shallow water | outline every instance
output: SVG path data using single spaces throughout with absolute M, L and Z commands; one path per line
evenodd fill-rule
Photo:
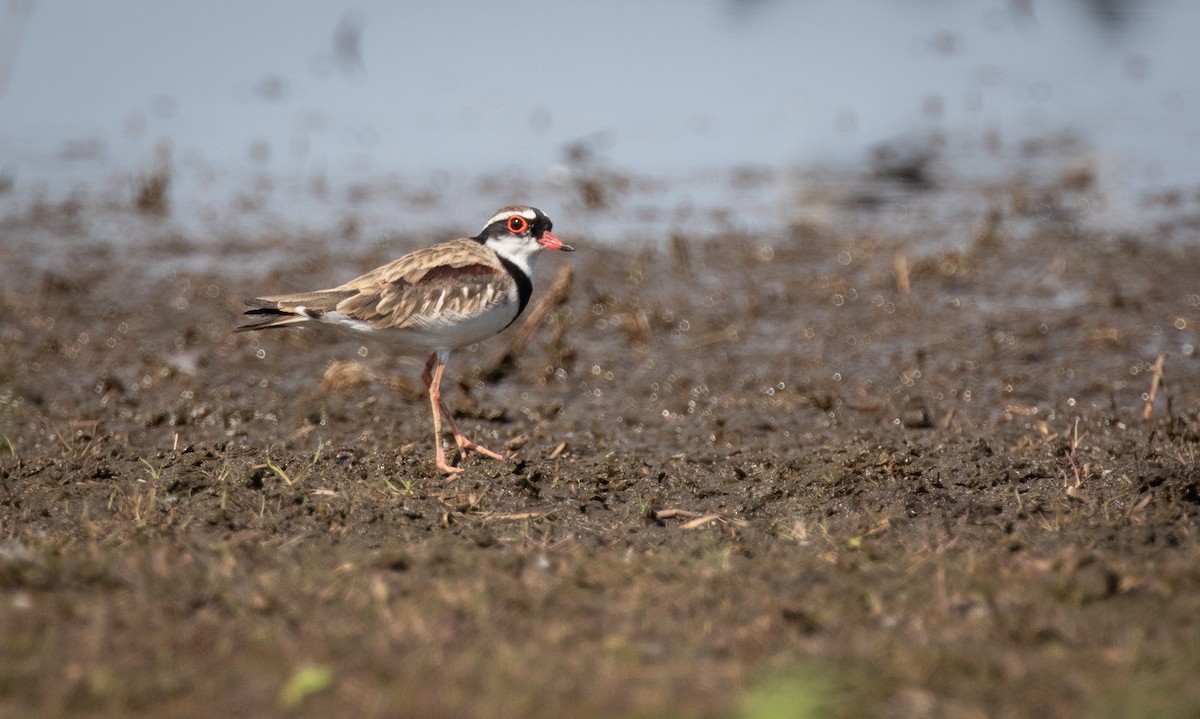
M 23 211 L 34 198 L 127 204 L 163 147 L 169 149 L 171 217 L 193 235 L 233 227 L 255 234 L 306 227 L 327 231 L 350 217 L 371 235 L 401 226 L 415 230 L 459 228 L 512 199 L 535 200 L 589 235 L 628 242 L 714 226 L 714 213 L 737 227 L 764 231 L 784 229 L 802 206 L 807 174 L 820 167 L 838 173 L 925 167 L 932 178 L 1002 178 L 1043 169 L 1036 156 L 1090 168 L 1106 199 L 1096 210 L 1107 227 L 1144 221 L 1140 198 L 1146 191 L 1182 187 L 1189 198 L 1197 182 L 1189 148 L 1200 147 L 1200 81 L 1191 29 L 1200 25 L 1200 5 L 1183 0 L 1148 3 L 931 3 L 627 2 L 585 8 L 532 0 L 500 9 L 477 1 L 405 7 L 374 1 L 336 8 L 285 3 L 94 6 L 74 3 L 12 2 L 3 20 L 11 61 L 0 100 L 0 155 L 11 189 L 0 198 L 0 215 Z M 598 178 L 639 182 L 638 193 L 612 186 L 598 206 L 579 201 L 581 183 Z M 749 185 L 735 176 L 738 167 L 767 173 Z M 882 142 L 891 156 L 871 159 Z

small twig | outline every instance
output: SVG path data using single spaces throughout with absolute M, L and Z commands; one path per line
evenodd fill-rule
M 72 444 L 67 441 L 54 423 L 47 417 L 42 416 L 42 419 L 50 428 L 54 433 L 61 444 L 65 452 L 69 455 L 74 453 L 74 448 Z
M 1069 489 L 1075 490 L 1081 487 L 1083 482 L 1083 478 L 1079 467 L 1075 460 L 1075 455 L 1079 445 L 1079 434 L 1078 430 L 1079 424 L 1079 418 L 1075 419 L 1069 450 L 1065 453 L 1070 466 L 1073 471 L 1075 478 L 1075 484 Z
M 480 515 L 481 519 L 489 521 L 520 521 L 545 518 L 554 514 L 556 510 L 553 509 L 541 512 L 502 513 L 489 513 Z
M 1143 422 L 1149 420 L 1153 410 L 1153 406 L 1159 389 L 1162 384 L 1163 372 L 1165 360 L 1165 354 L 1160 353 L 1156 359 L 1152 369 L 1151 384 L 1143 410 L 1142 415 Z
M 896 252 L 893 258 L 893 263 L 895 275 L 896 287 L 899 294 L 907 296 L 910 292 L 911 287 L 909 266 L 906 254 L 903 252 Z
M 748 521 L 726 517 L 720 514 L 706 514 L 680 509 L 664 509 L 652 513 L 652 517 L 656 520 L 662 520 L 676 517 L 688 520 L 680 525 L 679 529 L 689 530 L 698 528 L 715 521 L 727 529 L 731 527 L 743 528 L 749 525 Z
M 721 516 L 717 514 L 710 514 L 694 518 L 680 525 L 680 529 L 688 530 L 700 527 L 709 522 L 721 519 Z
M 665 509 L 653 512 L 653 518 L 659 520 L 677 517 L 688 519 L 692 519 L 703 516 L 699 513 L 681 509 Z

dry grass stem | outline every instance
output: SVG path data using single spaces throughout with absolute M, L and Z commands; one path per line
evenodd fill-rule
M 720 514 L 708 514 L 690 520 L 680 525 L 680 529 L 688 530 L 700 527 L 708 523 L 709 522 L 721 519 Z
M 1152 368 L 1151 382 L 1141 417 L 1145 421 L 1150 419 L 1159 389 L 1162 385 L 1163 372 L 1165 361 L 1165 354 L 1159 353 Z
M 675 509 L 673 508 L 656 511 L 652 515 L 654 519 L 660 520 L 678 517 L 686 519 L 692 519 L 703 516 L 699 513 L 681 509 Z
M 540 519 L 552 516 L 557 511 L 552 509 L 547 511 L 535 512 L 503 513 L 482 513 L 477 516 L 486 521 L 519 521 Z
M 911 287 L 909 264 L 906 254 L 903 252 L 896 252 L 893 258 L 893 262 L 896 284 L 896 288 L 899 294 L 906 296 L 910 293 Z
M 336 360 L 327 369 L 322 378 L 322 390 L 327 393 L 335 393 L 374 383 L 381 384 L 404 395 L 409 399 L 416 399 L 424 396 L 423 386 L 398 377 L 385 376 L 356 361 Z

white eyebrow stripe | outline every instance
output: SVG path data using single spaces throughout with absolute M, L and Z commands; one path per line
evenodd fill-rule
M 537 214 L 531 209 L 527 210 L 511 210 L 495 214 L 484 226 L 484 229 L 497 222 L 502 221 L 514 216 L 520 216 L 531 222 L 536 220 Z

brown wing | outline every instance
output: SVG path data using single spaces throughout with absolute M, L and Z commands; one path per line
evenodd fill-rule
M 511 276 L 499 263 L 494 252 L 474 240 L 460 239 L 419 250 L 327 292 L 341 295 L 333 310 L 353 320 L 367 323 L 379 329 L 438 324 L 483 314 L 508 297 L 513 283 Z
M 310 292 L 256 298 L 246 303 L 253 308 L 245 314 L 257 317 L 254 321 L 236 329 L 242 331 L 287 326 L 312 320 L 355 323 L 362 322 L 379 329 L 435 325 L 444 322 L 449 323 L 483 314 L 508 298 L 513 289 L 513 277 L 503 268 L 494 252 L 474 240 L 459 239 L 416 251 L 335 288 Z

